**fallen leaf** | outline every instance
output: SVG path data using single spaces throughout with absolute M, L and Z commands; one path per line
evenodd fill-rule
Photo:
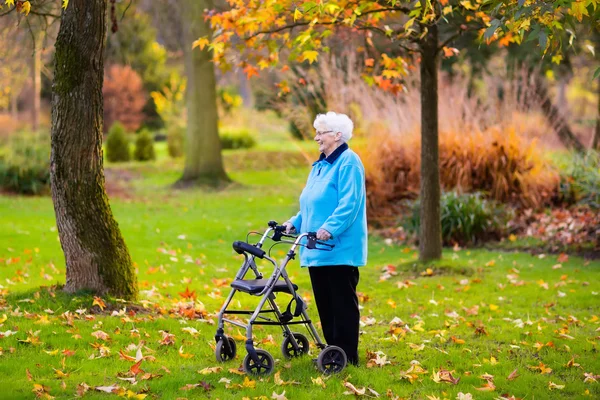
M 514 368 L 516 369 L 512 371 L 507 378 L 510 382 L 511 381 L 515 379 L 520 376 L 518 373 L 518 368 Z
M 564 384 L 562 385 L 557 384 L 551 381 L 548 384 L 548 388 L 551 390 L 557 389 L 555 390 L 560 390 L 564 389 L 565 385 Z
M 216 367 L 207 367 L 197 372 L 200 374 L 205 375 L 209 374 L 216 373 L 220 372 L 222 369 L 223 368 L 218 366 Z

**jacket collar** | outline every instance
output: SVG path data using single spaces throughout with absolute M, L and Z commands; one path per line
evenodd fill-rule
M 324 153 L 321 153 L 318 161 L 320 161 L 325 160 L 327 163 L 332 164 L 336 161 L 343 152 L 349 149 L 348 143 L 344 143 L 341 145 L 333 151 L 330 155 L 326 157 Z

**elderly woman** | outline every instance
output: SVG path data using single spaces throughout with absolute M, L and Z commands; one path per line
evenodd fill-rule
M 284 224 L 288 232 L 317 232 L 317 239 L 335 245 L 332 251 L 322 251 L 302 249 L 300 255 L 302 267 L 308 267 L 316 303 L 325 339 L 328 344 L 339 346 L 345 351 L 349 363 L 358 365 L 359 318 L 360 314 L 356 289 L 359 279 L 359 268 L 367 263 L 367 231 L 365 177 L 364 167 L 358 155 L 350 149 L 347 143 L 352 136 L 353 124 L 347 115 L 330 112 L 317 115 L 313 125 L 316 131 L 314 140 L 318 143 L 321 154 L 319 160 L 314 163 L 305 187 L 300 196 L 300 212 Z

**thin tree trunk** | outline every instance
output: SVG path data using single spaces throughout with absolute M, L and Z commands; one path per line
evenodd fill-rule
M 186 155 L 184 173 L 177 185 L 203 184 L 214 185 L 230 181 L 224 169 L 221 151 L 221 145 L 218 130 L 218 117 L 216 99 L 216 83 L 212 54 L 207 48 L 203 50 L 191 48 L 193 43 L 198 38 L 211 35 L 210 27 L 204 19 L 204 10 L 213 8 L 212 0 L 185 0 L 182 5 L 183 17 L 185 24 L 185 54 L 187 81 L 187 113 L 188 117 Z
M 553 129 L 555 130 L 564 146 L 570 149 L 573 149 L 581 153 L 585 152 L 585 148 L 584 146 L 571 130 L 566 119 L 563 116 L 559 110 L 552 102 L 546 86 L 542 80 L 542 78 L 536 75 L 534 78 L 534 86 L 535 92 L 541 104 L 542 111 Z
M 597 102 L 597 111 L 595 131 L 593 137 L 591 145 L 591 149 L 600 151 L 600 77 L 596 78 L 597 88 L 597 93 L 598 97 Z M 594 36 L 595 42 L 595 54 L 596 60 L 600 60 L 600 30 L 595 30 Z M 598 240 L 598 246 L 600 246 L 600 234 Z
M 32 131 L 38 131 L 39 127 L 40 110 L 41 102 L 41 60 L 42 48 L 41 50 L 42 42 L 42 32 L 36 32 L 33 35 L 34 44 L 33 42 L 34 51 L 32 61 L 31 75 L 33 88 L 32 111 Z
M 65 291 L 70 292 L 86 289 L 127 299 L 135 299 L 137 292 L 137 283 L 132 261 L 118 226 L 113 216 L 105 190 L 102 149 L 103 103 L 102 91 L 103 79 L 103 59 L 106 31 L 106 0 L 70 0 L 67 8 L 62 14 L 60 28 L 55 47 L 55 72 L 52 90 L 52 114 L 51 179 L 52 195 L 60 241 L 66 259 L 66 280 Z
M 592 140 L 591 149 L 600 151 L 600 76 L 597 80 L 597 87 L 598 85 L 597 92 L 598 97 L 597 104 L 597 110 L 596 123 L 594 135 Z M 598 50 L 600 50 L 600 45 L 599 48 Z
M 420 42 L 421 58 L 420 68 L 421 88 L 421 158 L 420 209 L 420 231 L 419 242 L 420 260 L 424 262 L 441 258 L 442 246 L 440 201 L 441 193 L 439 172 L 438 95 L 438 29 L 436 25 L 430 25 L 425 36 Z
M 18 114 L 18 94 L 15 90 L 11 90 L 10 99 L 10 111 L 11 115 L 13 118 L 17 118 Z

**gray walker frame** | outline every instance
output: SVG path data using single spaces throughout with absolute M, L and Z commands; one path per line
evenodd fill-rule
M 310 235 L 306 233 L 297 236 L 293 242 L 273 237 L 272 240 L 293 244 L 280 265 L 266 254 L 262 247 L 267 238 L 271 238 L 269 234 L 276 231 L 276 223 L 271 222 L 257 244 L 253 245 L 243 242 L 234 242 L 234 249 L 245 256 L 245 260 L 238 271 L 232 284 L 232 290 L 223 305 L 218 315 L 218 326 L 215 338 L 217 343 L 222 340 L 226 350 L 230 353 L 235 350 L 230 348 L 231 344 L 224 333 L 224 325 L 227 323 L 246 329 L 246 337 L 245 348 L 250 357 L 257 363 L 260 362 L 254 346 L 252 330 L 254 325 L 274 325 L 281 326 L 284 337 L 288 340 L 295 351 L 301 350 L 297 340 L 288 325 L 301 324 L 306 325 L 317 346 L 321 350 L 327 347 L 322 341 L 306 310 L 306 306 L 299 295 L 297 295 L 294 285 L 290 280 L 286 271 L 286 266 L 296 255 L 296 250 L 303 238 Z M 263 296 L 254 310 L 239 310 L 231 311 L 227 309 L 237 291 L 245 292 L 257 296 Z M 284 316 L 275 302 L 275 291 L 289 293 L 297 303 L 295 317 L 300 317 L 299 321 L 293 321 L 290 315 Z M 274 270 L 268 280 L 264 279 L 255 262 L 256 257 L 267 260 L 273 264 Z M 251 315 L 247 325 L 225 317 L 226 314 L 242 314 Z M 253 291 L 241 290 L 235 287 L 235 283 L 247 282 L 256 283 Z M 244 278 L 251 268 L 257 280 L 244 280 Z M 264 316 L 263 313 L 274 313 L 275 320 Z M 271 308 L 262 310 L 267 302 Z M 263 285 L 265 286 L 257 294 L 256 290 Z M 281 287 L 282 280 L 286 287 Z M 298 316 L 299 306 L 301 310 Z

